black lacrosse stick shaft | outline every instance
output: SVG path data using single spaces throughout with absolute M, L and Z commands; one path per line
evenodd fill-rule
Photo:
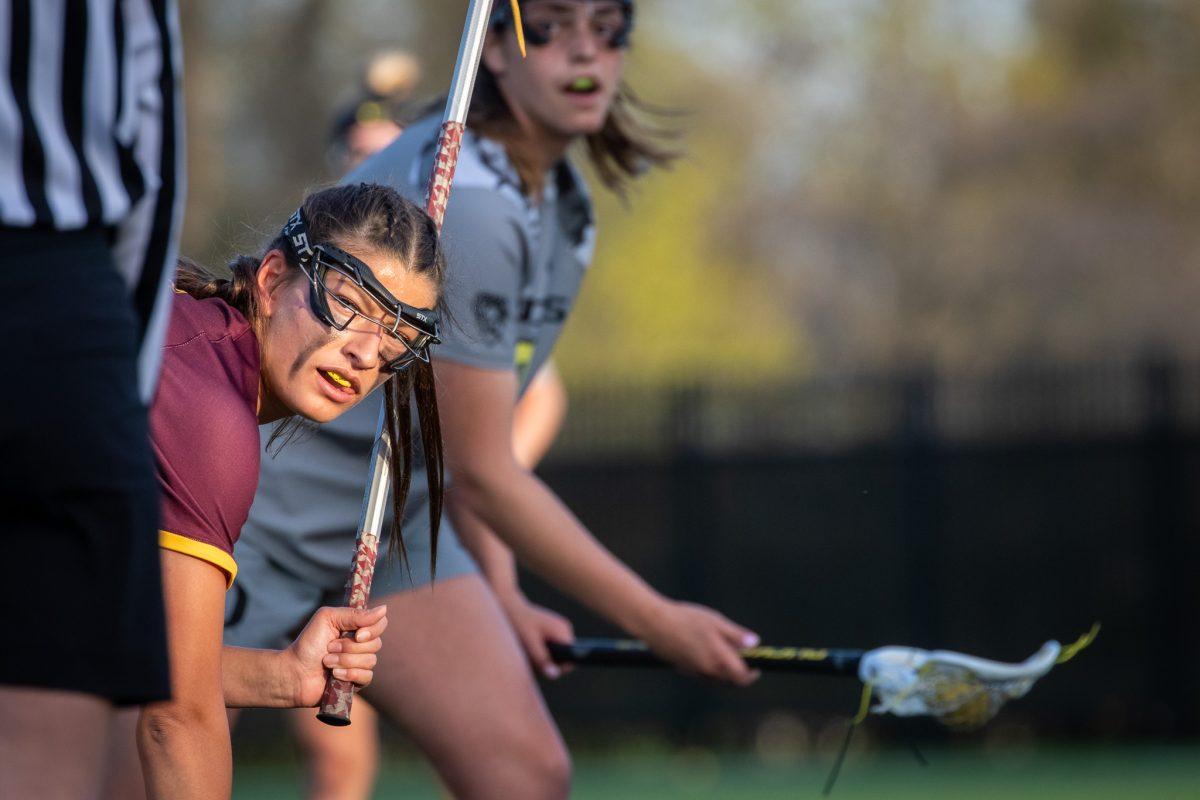
M 742 655 L 748 666 L 765 671 L 857 676 L 859 662 L 866 651 L 853 649 L 839 649 L 760 646 L 743 650 Z M 548 642 L 551 657 L 558 663 L 637 667 L 669 667 L 672 666 L 653 653 L 644 643 L 634 640 L 606 639 L 578 639 L 572 644 Z

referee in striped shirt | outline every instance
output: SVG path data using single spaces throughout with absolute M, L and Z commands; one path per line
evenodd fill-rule
M 0 584 L 0 607 L 14 632 L 0 656 L 0 797 L 92 797 L 99 789 L 112 708 L 167 698 L 169 685 L 156 534 L 158 502 L 145 410 L 152 396 L 184 199 L 178 18 L 175 0 L 0 0 L 0 341 L 6 346 L 6 385 L 0 392 L 0 551 L 9 569 Z

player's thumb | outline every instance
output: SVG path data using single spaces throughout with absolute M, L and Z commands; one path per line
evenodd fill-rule
M 556 679 L 562 675 L 561 670 L 551 657 L 541 630 L 535 630 L 527 632 L 525 644 L 528 658 L 535 671 L 548 679 Z
M 760 638 L 757 634 L 750 630 L 730 621 L 725 620 L 725 628 L 723 632 L 726 639 L 732 646 L 739 650 L 756 647 L 760 644 Z
M 330 609 L 329 620 L 334 627 L 341 631 L 351 631 L 372 626 L 381 620 L 386 614 L 386 606 L 381 605 L 370 609 L 358 609 L 347 607 L 336 607 Z

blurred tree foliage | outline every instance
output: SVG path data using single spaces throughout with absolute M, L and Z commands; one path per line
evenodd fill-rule
M 664 50 L 638 51 L 629 73 L 630 85 L 654 98 L 670 98 L 674 105 L 649 118 L 650 123 L 683 133 L 676 145 L 682 157 L 668 170 L 640 177 L 623 202 L 594 182 L 599 232 L 595 263 L 556 356 L 565 378 L 574 385 L 615 380 L 653 383 L 753 381 L 772 375 L 790 375 L 808 368 L 800 330 L 773 292 L 773 271 L 740 248 L 744 240 L 733 224 L 736 215 L 729 199 L 743 194 L 745 143 L 741 121 L 750 113 L 736 84 L 694 68 L 681 53 Z
M 1200 148 L 1200 4 L 1184 0 L 665 0 L 641 3 L 629 81 L 648 100 L 689 111 L 678 119 L 687 156 L 670 171 L 645 177 L 625 204 L 596 188 L 601 230 L 597 261 L 560 350 L 560 366 L 572 382 L 756 380 L 768 375 L 871 370 L 926 364 L 945 370 L 984 369 L 1017 361 L 1130 357 L 1149 352 L 1200 353 Z M 358 68 L 370 52 L 383 46 L 408 46 L 426 61 L 425 95 L 446 87 L 466 4 L 369 0 L 214 0 L 184 4 L 192 184 L 184 251 L 212 262 L 238 248 L 254 248 L 293 207 L 304 189 L 330 177 L 322 159 L 332 111 L 351 92 Z
M 1131 357 L 1154 351 L 1195 354 L 1200 348 L 1200 228 L 1195 224 L 1200 174 L 1200 6 L 1189 1 L 1068 0 L 971 6 L 929 1 L 859 4 L 860 17 L 849 102 L 811 138 L 812 159 L 803 173 L 765 198 L 744 198 L 746 239 L 762 262 L 785 266 L 797 320 L 803 320 L 819 369 L 862 369 L 921 363 L 952 370 L 983 368 L 1016 361 Z M 1022 8 L 1021 31 L 1005 47 L 986 48 L 997 7 Z M 822 53 L 827 40 L 809 28 L 803 44 Z M 979 17 L 963 28 L 962 7 Z

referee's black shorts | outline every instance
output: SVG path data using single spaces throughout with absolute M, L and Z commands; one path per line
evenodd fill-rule
M 158 500 L 145 408 L 139 398 L 137 372 L 140 332 L 124 281 L 120 278 L 102 231 L 69 233 L 0 228 L 0 344 L 4 351 L 0 397 L 0 550 L 7 566 L 0 584 L 0 606 L 15 635 L 0 651 L 0 684 L 74 690 L 104 697 L 121 706 L 168 698 L 169 680 L 157 534 Z

